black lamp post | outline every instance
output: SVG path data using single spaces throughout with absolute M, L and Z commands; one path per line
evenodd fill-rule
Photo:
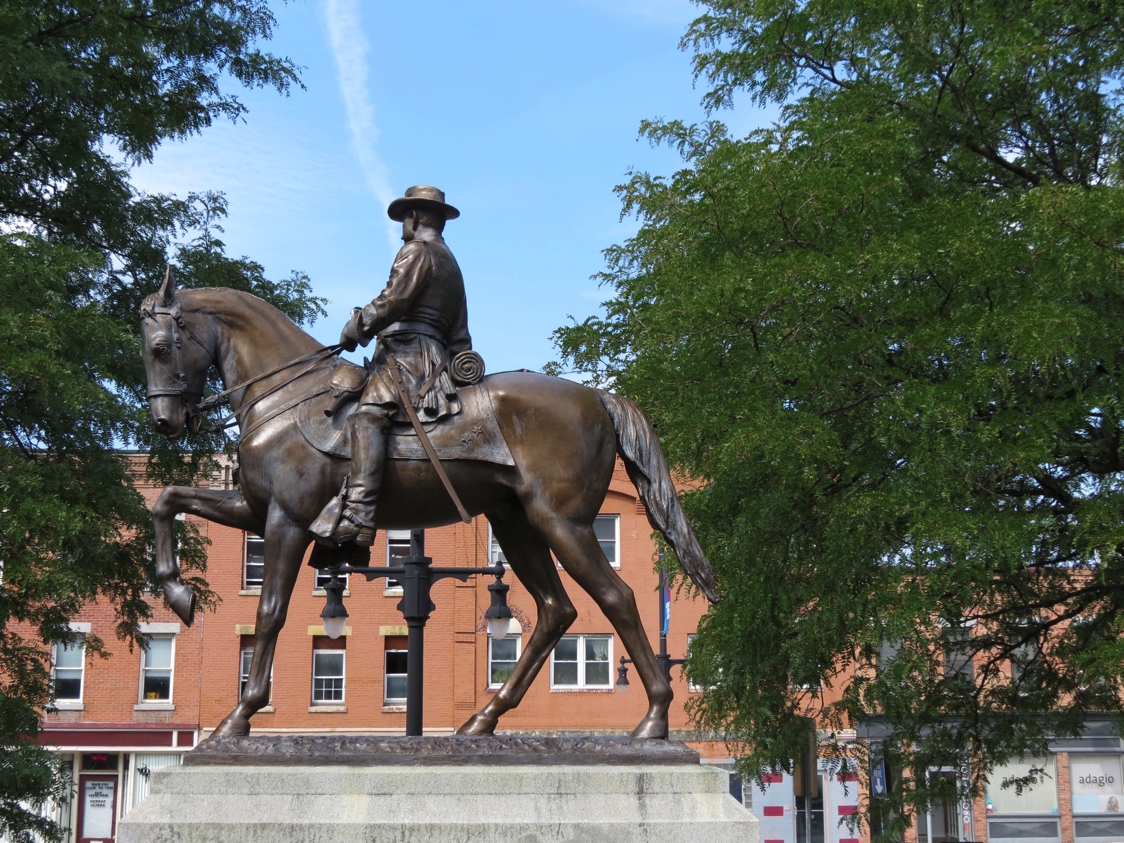
M 493 599 L 486 615 L 489 631 L 497 639 L 506 635 L 512 615 L 506 601 L 509 587 L 501 581 L 505 570 L 502 564 L 478 568 L 438 568 L 432 566 L 432 559 L 424 555 L 424 530 L 412 530 L 411 534 L 410 555 L 397 567 L 354 566 L 347 564 L 329 569 L 333 579 L 325 586 L 327 602 L 321 614 L 326 634 L 333 639 L 343 633 L 348 615 L 343 603 L 344 584 L 340 574 L 358 574 L 370 580 L 382 577 L 399 581 L 403 590 L 403 598 L 397 606 L 406 620 L 408 628 L 406 735 L 422 736 L 423 696 L 424 629 L 431 613 L 437 608 L 430 599 L 431 586 L 438 580 L 450 577 L 465 581 L 473 574 L 492 574 L 497 581 L 488 587 Z
M 676 659 L 669 656 L 667 649 L 667 635 L 669 614 L 665 596 L 667 585 L 667 573 L 661 570 L 660 575 L 659 604 L 659 651 L 656 655 L 657 662 L 668 684 L 672 681 L 671 668 L 685 664 L 688 659 Z M 628 693 L 629 687 L 627 664 L 634 663 L 631 659 L 622 656 L 617 670 L 618 678 L 615 686 L 617 693 L 624 695 Z

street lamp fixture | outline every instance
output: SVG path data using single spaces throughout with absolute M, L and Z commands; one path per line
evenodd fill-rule
M 501 640 L 506 637 L 510 629 L 512 615 L 507 603 L 507 594 L 510 588 L 502 580 L 502 575 L 497 575 L 495 582 L 487 587 L 491 595 L 491 604 L 485 615 L 489 634 L 493 640 Z
M 343 603 L 343 596 L 345 589 L 345 582 L 337 574 L 325 586 L 326 604 L 321 613 L 325 634 L 331 639 L 338 639 L 345 630 L 347 619 L 349 615 Z
M 628 671 L 625 662 L 628 661 L 625 657 L 621 657 L 621 662 L 617 669 L 618 677 L 615 687 L 616 692 L 622 696 L 628 695 L 630 684 L 627 675 Z
M 424 556 L 424 530 L 412 530 L 410 542 L 410 555 L 402 559 L 399 567 L 384 567 L 344 564 L 327 569 L 332 578 L 325 587 L 326 604 L 321 614 L 326 635 L 337 639 L 345 630 L 348 613 L 343 604 L 344 582 L 340 575 L 349 574 L 362 576 L 369 581 L 379 578 L 395 579 L 403 589 L 403 596 L 397 607 L 403 615 L 408 627 L 406 736 L 422 736 L 424 636 L 425 625 L 436 607 L 430 599 L 431 586 L 438 580 L 451 577 L 466 582 L 469 576 L 480 574 L 493 575 L 497 581 L 488 587 L 492 597 L 486 616 L 489 632 L 497 639 L 507 634 L 512 616 L 507 603 L 508 586 L 501 581 L 506 569 L 503 565 L 475 568 L 451 567 L 433 567 L 431 558 Z

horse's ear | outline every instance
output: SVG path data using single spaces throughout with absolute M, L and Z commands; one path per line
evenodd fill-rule
M 159 292 L 160 300 L 165 305 L 171 305 L 175 295 L 175 281 L 173 267 L 168 263 L 164 280 Z

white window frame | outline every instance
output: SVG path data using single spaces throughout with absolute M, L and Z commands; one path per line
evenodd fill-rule
M 385 567 L 391 567 L 395 566 L 401 557 L 395 557 L 391 555 L 392 541 L 400 544 L 404 539 L 408 548 L 411 536 L 411 530 L 386 530 L 386 554 Z M 400 582 L 396 580 L 387 578 L 385 592 L 392 594 L 402 594 L 402 587 Z
M 974 636 L 974 630 L 977 624 L 973 618 L 955 624 L 941 623 L 945 627 L 942 639 L 942 673 L 947 680 L 957 676 L 966 675 L 968 679 L 974 680 L 975 674 L 974 654 L 972 650 L 971 640 Z M 955 660 L 965 659 L 961 668 L 956 668 L 953 663 L 953 655 L 951 651 L 955 648 L 954 639 L 962 637 L 966 645 L 967 653 L 955 653 Z
M 316 569 L 314 577 L 314 592 L 321 593 L 324 591 L 327 584 L 332 578 L 331 574 L 328 571 Z M 349 574 L 345 574 L 340 575 L 344 583 L 345 591 L 349 588 Z
M 398 697 L 390 697 L 388 693 L 388 680 L 390 676 L 400 677 L 407 676 L 409 674 L 396 673 L 390 674 L 387 669 L 387 655 L 391 653 L 406 653 L 408 658 L 408 650 L 397 648 L 384 648 L 383 653 L 384 653 L 383 672 L 384 677 L 383 686 L 383 705 L 388 706 L 403 705 L 406 701 L 406 696 Z
M 688 675 L 687 679 L 688 689 L 688 693 L 702 693 L 705 689 L 703 686 L 695 684 Z M 692 644 L 698 633 L 689 633 L 687 636 L 687 644 L 686 655 L 689 659 Z M 682 671 L 685 676 L 686 671 Z
M 59 648 L 65 645 L 58 641 L 52 646 L 51 659 L 52 670 L 51 674 L 52 688 L 52 698 L 54 694 L 55 684 L 58 670 L 72 671 L 77 670 L 79 674 L 79 693 L 77 698 L 53 699 L 52 704 L 56 708 L 62 709 L 69 708 L 81 708 L 83 705 L 85 685 L 85 668 L 86 660 L 85 656 L 86 644 L 85 634 L 81 634 L 79 646 L 81 654 L 78 668 L 58 668 L 57 664 Z
M 264 539 L 261 537 L 249 532 L 244 532 L 243 549 L 242 582 L 242 591 L 260 591 L 262 584 L 262 580 L 252 584 L 247 576 L 247 570 L 248 562 L 250 557 L 249 548 L 251 541 L 262 541 L 263 570 L 262 572 L 264 578 Z
M 510 563 L 506 560 L 492 529 L 492 525 L 488 523 L 488 562 L 491 567 L 501 562 L 506 568 L 510 568 Z
M 141 647 L 140 678 L 138 693 L 138 706 L 151 706 L 166 707 L 174 704 L 174 689 L 176 642 L 177 634 L 162 633 L 149 635 L 150 640 L 170 640 L 170 649 L 169 668 L 150 668 L 147 664 L 149 649 Z M 144 694 L 144 687 L 147 670 L 167 670 L 169 675 L 169 692 L 167 699 L 145 699 Z
M 496 683 L 492 681 L 493 672 L 492 668 L 493 662 L 493 655 L 492 648 L 495 640 L 489 634 L 488 639 L 487 666 L 487 687 L 490 689 L 497 689 L 502 686 L 502 682 Z M 509 632 L 507 636 L 502 640 L 514 640 L 516 644 L 515 660 L 512 664 L 512 668 L 517 663 L 522 654 L 522 634 Z M 506 663 L 508 659 L 502 660 Z
M 573 685 L 555 684 L 555 650 L 551 650 L 550 663 L 550 689 L 560 691 L 613 690 L 614 672 L 614 647 L 615 635 L 590 633 L 584 634 L 564 635 L 561 640 L 577 640 L 577 666 L 578 670 L 577 683 Z M 603 685 L 591 685 L 586 680 L 585 640 L 589 638 L 607 638 L 609 642 L 607 655 L 608 659 L 608 682 Z
M 254 647 L 241 647 L 239 653 L 239 674 L 237 699 L 241 701 L 244 691 L 245 685 L 248 681 Z M 269 704 L 271 705 L 273 700 L 272 696 L 273 684 L 273 665 L 271 665 L 271 671 L 269 689 Z
M 346 704 L 346 649 L 342 648 L 335 649 L 313 649 L 312 667 L 311 706 L 336 706 Z M 317 675 L 317 656 L 321 654 L 340 654 L 342 658 L 342 668 L 339 676 Z M 317 679 L 326 680 L 337 678 L 341 680 L 340 699 L 316 699 L 316 683 Z
M 596 516 L 595 521 L 601 519 L 614 519 L 614 535 L 615 561 L 609 562 L 613 568 L 619 570 L 621 567 L 621 515 L 618 513 L 600 513 Z

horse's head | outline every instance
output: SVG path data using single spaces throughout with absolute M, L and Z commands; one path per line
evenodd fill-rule
M 173 271 L 169 265 L 161 290 L 145 298 L 140 310 L 142 334 L 141 352 L 146 371 L 148 387 L 147 395 L 154 425 L 158 431 L 174 440 L 182 435 L 191 417 L 190 410 L 202 399 L 208 369 L 212 360 L 210 355 L 185 324 L 180 300 L 176 293 Z

